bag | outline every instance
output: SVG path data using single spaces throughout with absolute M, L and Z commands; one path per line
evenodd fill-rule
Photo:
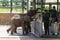
M 59 25 L 56 21 L 54 24 L 54 32 L 57 33 L 58 31 Z
M 59 29 L 59 25 L 56 21 L 55 23 L 51 23 L 51 26 L 49 28 L 49 32 L 52 33 L 57 33 Z

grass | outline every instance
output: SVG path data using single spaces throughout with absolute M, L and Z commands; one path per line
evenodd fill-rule
M 8 8 L 0 8 L 0 13 L 10 13 L 10 10 L 12 9 Z M 22 8 L 18 9 L 20 8 L 13 8 L 12 10 L 13 14 L 14 12 L 18 12 L 22 13 Z

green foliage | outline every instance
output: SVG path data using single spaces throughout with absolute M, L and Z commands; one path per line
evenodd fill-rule
M 49 10 L 49 6 L 45 6 L 44 10 Z

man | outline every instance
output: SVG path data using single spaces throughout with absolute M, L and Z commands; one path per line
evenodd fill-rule
M 42 16 L 44 24 L 45 35 L 49 35 L 49 22 L 50 12 L 49 14 L 48 10 L 44 10 L 44 12 Z
M 54 28 L 54 24 L 57 20 L 57 12 L 55 6 L 53 6 L 53 8 L 48 11 L 50 11 L 50 15 L 51 21 L 50 19 L 51 24 L 50 22 L 52 28 L 50 30 L 52 33 L 52 35 L 55 35 Z

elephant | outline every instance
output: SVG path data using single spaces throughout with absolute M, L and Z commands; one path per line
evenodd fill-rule
M 31 32 L 30 22 L 33 21 L 34 17 L 37 13 L 38 10 L 37 9 L 33 10 L 29 10 L 26 14 L 26 15 L 15 14 L 11 19 L 11 27 L 8 29 L 7 30 L 8 34 L 10 30 L 12 35 L 14 31 L 16 33 L 17 26 L 18 27 L 22 27 L 23 31 L 23 34 L 29 34 L 27 33 Z

